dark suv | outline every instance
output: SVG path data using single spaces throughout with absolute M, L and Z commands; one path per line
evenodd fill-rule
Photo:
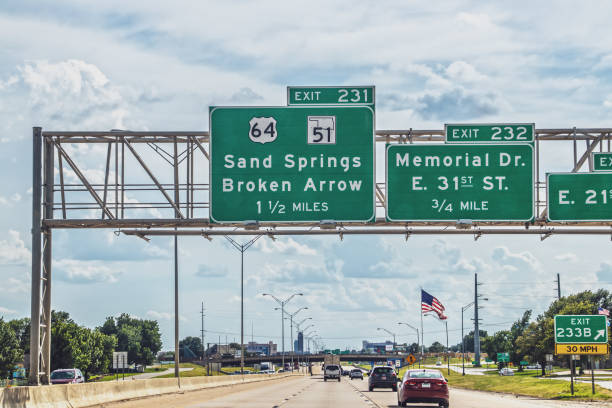
M 397 391 L 397 376 L 395 371 L 393 367 L 385 366 L 377 366 L 372 369 L 369 376 L 368 381 L 368 385 L 369 391 L 373 391 L 374 388 L 390 388 L 394 391 Z

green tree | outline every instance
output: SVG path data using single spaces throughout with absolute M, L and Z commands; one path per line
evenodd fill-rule
M 194 354 L 200 358 L 202 358 L 201 357 L 203 353 L 203 349 L 202 345 L 201 338 L 197 337 L 189 336 L 180 341 L 179 345 L 181 348 L 186 347 L 188 347 Z
M 464 336 L 465 352 L 468 353 L 473 353 L 474 351 L 474 332 L 473 330 L 468 333 L 468 334 Z M 481 344 L 488 335 L 487 331 L 483 330 L 479 330 Z
M 18 339 L 10 325 L 1 318 L 0 319 L 0 378 L 6 378 L 10 377 L 15 365 L 23 360 L 23 352 L 20 347 Z
M 612 294 L 606 290 L 600 289 L 594 293 L 590 291 L 586 291 L 562 298 L 553 302 L 546 311 L 538 316 L 535 321 L 530 324 L 517 339 L 516 346 L 518 355 L 540 363 L 542 367 L 542 375 L 545 375 L 545 354 L 553 354 L 554 346 L 554 316 L 559 315 L 584 314 L 588 315 L 593 314 L 597 314 L 597 307 L 609 307 L 612 303 Z
M 112 335 L 106 335 L 97 329 L 93 330 L 76 324 L 67 312 L 58 312 L 52 311 L 51 344 L 51 352 L 52 370 L 59 368 L 80 368 L 87 380 L 92 373 L 108 372 L 112 359 L 112 355 L 117 343 L 116 337 Z
M 497 353 L 508 352 L 513 349 L 512 340 L 512 333 L 508 330 L 497 331 L 493 336 L 488 336 L 483 339 L 481 347 L 483 351 L 487 353 L 488 357 L 497 363 Z
M 446 347 L 440 343 L 436 341 L 428 348 L 428 352 L 433 353 L 440 353 L 445 351 L 446 349 Z
M 21 319 L 15 319 L 8 322 L 9 325 L 17 337 L 19 342 L 19 346 L 24 354 L 29 354 L 30 342 L 30 318 L 23 318 Z
M 128 361 L 139 364 L 148 365 L 152 364 L 156 354 L 160 351 L 162 346 L 161 335 L 157 321 L 133 318 L 129 314 L 123 313 L 118 318 L 108 317 L 103 325 L 99 328 L 100 332 L 109 335 L 115 335 L 117 338 L 117 351 L 128 351 Z

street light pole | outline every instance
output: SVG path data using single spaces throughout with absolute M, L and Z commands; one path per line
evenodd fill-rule
M 244 252 L 254 244 L 262 235 L 257 235 L 245 244 L 239 244 L 229 236 L 224 236 L 236 249 L 240 251 L 241 255 L 241 319 L 241 375 L 244 375 L 244 357 L 245 353 L 244 346 Z
M 417 339 L 417 349 L 420 350 L 420 344 L 419 329 L 414 327 L 411 325 L 407 323 L 402 322 L 398 322 L 398 325 L 404 325 L 416 331 Z M 419 358 L 419 369 L 421 366 L 421 362 Z
M 282 359 L 283 371 L 285 366 L 285 352 L 284 345 L 285 347 L 284 338 L 284 307 L 293 297 L 298 296 L 303 296 L 303 293 L 295 293 L 290 296 L 286 299 L 284 301 L 271 294 L 263 293 L 262 296 L 269 296 L 273 298 L 281 307 L 281 317 L 282 337 L 281 335 L 282 341 Z
M 376 329 L 378 330 L 382 330 L 393 336 L 393 346 L 395 352 L 396 346 L 396 337 L 395 333 L 392 332 L 384 328 L 380 328 L 380 327 Z

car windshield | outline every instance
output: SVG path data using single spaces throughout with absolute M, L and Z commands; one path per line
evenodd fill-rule
M 327 367 L 326 365 L 326 370 L 339 370 L 339 367 L 336 365 L 328 365 Z
M 53 371 L 51 375 L 51 379 L 74 379 L 75 375 L 74 371 Z
M 394 369 L 390 367 L 380 367 L 374 369 L 374 372 L 378 374 L 390 374 L 394 372 Z
M 362 371 L 358 369 L 354 369 L 350 372 L 356 373 L 360 373 Z
M 433 379 L 438 379 L 442 378 L 442 374 L 436 371 L 410 371 L 409 373 L 408 371 L 406 377 L 412 378 Z

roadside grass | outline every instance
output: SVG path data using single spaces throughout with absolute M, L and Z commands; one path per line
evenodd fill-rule
M 450 376 L 445 371 L 444 374 L 452 387 L 484 391 L 488 391 L 506 393 L 549 399 L 605 400 L 612 400 L 612 391 L 598 386 L 595 387 L 596 393 L 591 395 L 591 385 L 584 383 L 574 383 L 575 394 L 571 397 L 570 386 L 570 382 L 562 380 L 540 379 L 533 376 L 515 372 L 515 376 L 484 375 L 480 376 L 470 375 L 463 376 L 459 373 L 451 372 Z
M 89 381 L 91 382 L 96 381 L 94 382 L 114 381 L 117 377 L 120 381 L 123 378 L 124 374 L 118 373 L 120 374 L 115 374 L 99 375 L 90 377 Z M 151 373 L 160 372 L 165 370 L 165 368 L 155 367 L 149 367 L 145 369 L 145 373 Z M 136 375 L 143 374 L 141 373 L 125 373 L 125 378 L 131 377 Z
M 205 376 L 207 375 L 207 371 L 206 367 L 191 363 L 180 363 L 179 366 L 181 368 L 192 368 L 192 370 L 180 372 L 180 377 L 192 377 Z M 156 378 L 174 378 L 174 373 L 167 374 L 154 377 Z M 218 373 L 214 371 L 211 371 L 211 376 L 224 375 L 223 373 Z

